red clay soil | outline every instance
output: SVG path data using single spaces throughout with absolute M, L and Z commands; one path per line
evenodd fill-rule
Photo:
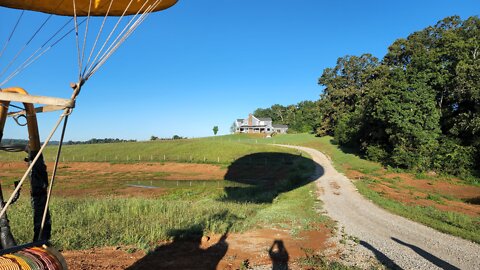
M 478 205 L 466 203 L 459 201 L 449 200 L 444 198 L 440 198 L 440 203 L 434 200 L 428 199 L 428 193 L 425 193 L 417 191 L 410 192 L 409 190 L 401 189 L 394 189 L 382 184 L 371 186 L 372 189 L 391 199 L 405 203 L 409 205 L 431 206 L 443 211 L 457 212 L 469 215 L 475 217 L 480 216 L 480 206 Z
M 67 171 L 99 172 L 107 174 L 119 172 L 160 172 L 167 173 L 164 178 L 167 180 L 181 180 L 185 179 L 185 176 L 189 176 L 188 180 L 202 180 L 223 179 L 226 170 L 222 169 L 218 166 L 209 164 L 179 163 L 174 163 L 170 162 L 166 163 L 150 163 L 116 164 L 101 162 L 71 162 L 67 163 L 64 163 Z
M 142 173 L 156 173 L 160 172 L 165 173 L 165 180 L 181 180 L 185 179 L 185 176 L 189 176 L 189 180 L 200 180 L 223 179 L 226 169 L 223 169 L 218 166 L 209 164 L 179 163 L 174 163 L 170 162 L 166 163 L 139 163 L 117 164 L 113 164 L 105 162 L 66 162 L 59 165 L 59 173 L 63 172 L 102 173 L 102 174 L 139 172 Z M 26 170 L 27 166 L 25 162 L 2 162 L 0 165 L 0 176 L 5 176 L 7 173 L 12 174 L 12 172 L 18 173 L 18 172 Z M 47 165 L 48 168 L 52 168 L 53 164 L 49 162 Z
M 56 196 L 74 197 L 91 196 L 111 196 L 132 197 L 136 196 L 149 197 L 158 197 L 165 193 L 165 189 L 159 188 L 154 188 L 150 189 L 131 187 L 126 184 L 139 180 L 186 180 L 190 181 L 203 180 L 220 180 L 224 178 L 227 170 L 215 165 L 207 164 L 177 163 L 144 163 L 112 164 L 104 162 L 65 162 L 59 166 L 54 194 Z M 23 174 L 28 165 L 24 162 L 5 162 L 0 164 L 0 180 L 8 180 L 19 179 Z M 10 186 L 4 184 L 4 190 L 11 190 Z M 52 168 L 53 163 L 47 163 L 47 169 Z M 24 186 L 25 190 L 30 189 L 28 184 Z
M 480 206 L 477 202 L 480 198 L 480 187 L 466 185 L 457 179 L 443 179 L 440 177 L 429 179 L 416 179 L 413 174 L 403 173 L 389 173 L 376 177 L 370 177 L 380 182 L 370 184 L 370 187 L 385 197 L 411 205 L 431 206 L 443 211 L 448 211 L 462 213 L 475 217 L 480 216 Z M 347 175 L 350 179 L 357 180 L 363 179 L 366 175 L 354 170 L 348 170 Z M 471 201 L 474 203 L 468 203 L 461 200 Z M 439 199 L 432 199 L 432 195 L 437 198 Z
M 305 251 L 312 252 L 324 250 L 329 246 L 325 243 L 329 236 L 329 230 L 321 226 L 315 231 L 305 231 L 294 237 L 287 232 L 274 229 L 260 229 L 240 234 L 217 235 L 198 237 L 198 239 L 182 240 L 164 243 L 159 246 L 153 251 L 147 254 L 142 251 L 138 251 L 131 253 L 119 248 L 105 248 L 82 251 L 66 251 L 62 253 L 67 260 L 70 269 L 94 270 L 105 269 L 128 269 L 133 270 L 144 269 L 238 269 L 248 262 L 249 266 L 264 265 L 281 266 L 288 265 L 289 269 L 302 269 L 295 261 L 305 256 Z

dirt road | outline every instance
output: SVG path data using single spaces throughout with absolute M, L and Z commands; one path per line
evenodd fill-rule
M 480 269 L 480 245 L 466 240 L 442 233 L 420 224 L 390 213 L 374 204 L 360 195 L 350 180 L 335 170 L 327 157 L 319 151 L 307 147 L 285 146 L 298 149 L 310 154 L 317 165 L 316 175 L 318 187 L 322 190 L 320 198 L 324 203 L 324 207 L 328 216 L 337 221 L 339 228 L 344 228 L 346 234 L 358 238 L 358 244 L 353 249 L 357 257 L 375 257 L 385 265 L 393 269 Z

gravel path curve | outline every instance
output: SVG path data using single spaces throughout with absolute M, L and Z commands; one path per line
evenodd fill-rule
M 346 234 L 359 238 L 359 244 L 355 246 L 355 252 L 364 256 L 375 257 L 385 265 L 393 269 L 480 269 L 480 246 L 470 241 L 442 233 L 418 223 L 390 213 L 362 197 L 349 179 L 335 170 L 330 161 L 324 154 L 312 148 L 282 145 L 281 146 L 293 148 L 309 153 L 317 164 L 316 173 L 316 182 L 321 191 L 320 198 L 323 202 L 327 215 L 338 222 L 340 227 L 344 227 Z

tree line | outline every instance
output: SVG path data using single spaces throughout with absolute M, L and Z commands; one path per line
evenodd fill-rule
M 93 138 L 92 139 L 85 141 L 74 141 L 70 140 L 65 143 L 67 145 L 87 144 L 92 144 L 111 143 L 115 143 L 130 142 L 134 142 L 138 141 L 133 139 L 129 140 L 116 138 L 105 138 L 101 139 Z
M 396 167 L 425 171 L 430 170 L 463 176 L 478 175 L 480 170 L 480 20 L 477 15 L 464 20 L 457 16 L 444 18 L 435 25 L 413 33 L 406 38 L 400 38 L 389 46 L 387 54 L 381 60 L 368 53 L 357 56 L 346 56 L 338 58 L 335 66 L 324 70 L 317 83 L 325 88 L 319 100 L 287 106 L 274 105 L 267 109 L 256 109 L 255 115 L 260 117 L 269 116 L 276 122 L 289 125 L 292 130 L 300 132 L 311 131 L 319 136 L 330 135 L 341 145 L 357 149 L 366 158 Z

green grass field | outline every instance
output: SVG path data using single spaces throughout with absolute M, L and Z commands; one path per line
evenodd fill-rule
M 160 242 L 177 237 L 178 232 L 187 233 L 201 231 L 205 233 L 241 232 L 258 226 L 267 227 L 278 227 L 291 230 L 293 234 L 305 229 L 310 229 L 320 223 L 329 223 L 328 219 L 316 213 L 319 205 L 315 195 L 315 186 L 306 180 L 314 168 L 312 160 L 307 158 L 295 158 L 291 161 L 272 159 L 266 161 L 265 157 L 300 157 L 297 151 L 263 144 L 217 137 L 213 138 L 187 140 L 65 146 L 64 151 L 65 158 L 85 156 L 85 161 L 127 162 L 113 157 L 122 156 L 161 157 L 160 160 L 153 158 L 130 159 L 129 162 L 163 162 L 163 154 L 168 162 L 171 157 L 180 156 L 179 162 L 216 163 L 221 167 L 242 166 L 253 166 L 260 162 L 262 168 L 274 171 L 286 166 L 283 162 L 290 162 L 288 174 L 274 185 L 260 185 L 242 184 L 238 186 L 197 185 L 168 188 L 166 194 L 156 198 L 124 198 L 116 196 L 76 198 L 54 197 L 51 206 L 53 225 L 53 241 L 57 247 L 65 249 L 83 249 L 92 247 L 133 245 L 145 249 L 152 248 Z M 28 195 L 24 194 L 19 202 L 9 210 L 13 233 L 20 242 L 30 242 L 32 236 L 31 211 Z M 6 156 L 2 153 L 1 160 L 15 160 L 25 154 L 10 154 Z M 48 147 L 46 154 L 47 160 L 54 152 L 56 147 Z M 163 175 L 155 175 L 155 179 L 161 179 Z M 100 152 L 108 158 L 99 158 Z M 96 175 L 89 175 L 90 179 Z
M 277 185 L 278 190 L 245 189 L 232 191 L 225 188 L 213 189 L 200 186 L 175 190 L 158 199 L 126 198 L 65 199 L 56 197 L 52 205 L 52 211 L 55 222 L 54 235 L 62 235 L 54 240 L 62 247 L 72 249 L 109 245 L 135 245 L 143 247 L 150 246 L 156 241 L 168 239 L 176 229 L 185 229 L 195 227 L 210 232 L 223 232 L 228 228 L 233 231 L 241 231 L 253 227 L 257 224 L 268 224 L 288 228 L 294 228 L 293 224 L 301 224 L 300 228 L 306 228 L 316 222 L 325 222 L 324 218 L 318 216 L 314 210 L 316 204 L 313 185 L 308 184 L 289 189 Z M 380 177 L 387 171 L 380 164 L 362 159 L 355 153 L 332 143 L 332 137 L 318 138 L 308 134 L 296 134 L 294 135 L 279 135 L 272 138 L 254 138 L 244 135 L 231 135 L 189 140 L 65 146 L 64 151 L 65 160 L 86 161 L 131 162 L 162 162 L 165 154 L 165 161 L 172 161 L 202 163 L 216 163 L 225 168 L 241 158 L 253 153 L 262 153 L 285 152 L 298 155 L 297 151 L 273 146 L 266 144 L 290 144 L 307 146 L 320 150 L 331 158 L 338 171 L 356 170 L 370 177 Z M 392 212 L 422 223 L 441 231 L 479 242 L 480 228 L 480 218 L 458 213 L 442 211 L 429 207 L 408 205 L 388 198 L 368 187 L 371 178 L 367 177 L 355 183 L 362 194 L 376 203 Z M 15 228 L 15 233 L 25 241 L 29 239 L 27 216 L 30 210 L 28 204 L 24 203 L 16 206 L 19 214 L 11 218 L 13 224 L 24 224 L 19 228 Z M 5 154 L 1 153 L 0 160 L 15 160 L 24 154 Z M 46 155 L 48 160 L 54 152 L 56 147 L 48 147 Z M 292 172 L 293 177 L 305 178 L 306 174 L 296 174 Z M 223 200 L 227 193 L 236 200 Z M 101 230 L 95 233 L 92 226 L 100 226 Z M 304 173 L 312 169 L 307 167 L 302 168 Z M 142 222 L 137 222 L 140 215 Z M 250 202 L 244 198 L 251 198 Z
M 268 152 L 274 152 L 295 153 L 297 151 L 270 146 L 263 143 L 254 143 L 250 140 L 238 140 L 236 137 L 230 138 L 219 137 L 215 137 L 199 139 L 136 142 L 97 144 L 75 145 L 65 145 L 62 149 L 62 154 L 61 161 L 91 161 L 100 162 L 104 161 L 111 162 L 138 162 L 151 161 L 160 162 L 167 161 L 222 164 L 229 164 L 233 161 L 241 157 L 251 153 Z M 0 152 L 0 161 L 22 161 L 25 155 L 24 153 L 14 153 Z M 57 146 L 50 146 L 46 148 L 44 156 L 47 161 L 53 161 L 57 150 Z

